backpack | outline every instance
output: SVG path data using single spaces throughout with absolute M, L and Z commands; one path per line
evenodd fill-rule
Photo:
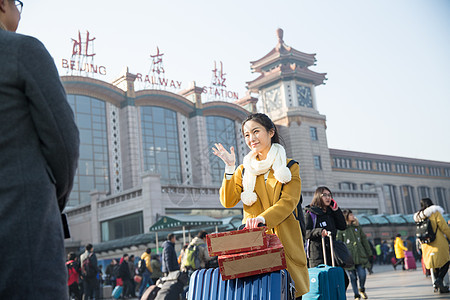
M 436 226 L 436 231 L 433 232 L 431 221 L 428 217 L 420 222 L 416 222 L 416 238 L 420 240 L 421 243 L 426 244 L 433 242 L 436 238 L 437 228 Z
M 113 270 L 112 272 L 114 277 L 118 278 L 119 276 L 120 265 L 118 262 L 115 266 L 114 264 Z
M 92 252 L 83 262 L 81 269 L 82 269 L 82 274 L 86 277 L 91 277 L 89 278 L 96 277 L 97 273 L 95 268 L 92 263 L 91 258 L 92 260 Z
M 293 213 L 295 217 L 299 223 L 302 235 L 303 241 L 305 241 L 306 227 L 303 214 L 302 203 L 303 201 L 302 194 L 300 194 L 300 198 L 298 202 L 297 206 Z M 297 163 L 298 165 L 298 162 L 292 159 L 287 165 L 288 170 L 291 166 Z M 243 168 L 242 173 L 242 179 L 243 177 L 245 172 L 245 168 Z
M 194 270 L 196 270 L 200 268 L 199 249 L 199 245 L 189 245 L 186 249 L 184 261 L 184 265 L 189 268 L 191 268 Z
M 145 259 L 141 259 L 138 264 L 138 272 L 141 276 L 145 271 L 146 269 L 147 271 L 146 261 Z

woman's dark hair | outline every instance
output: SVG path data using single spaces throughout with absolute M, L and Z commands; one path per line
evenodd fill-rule
M 328 188 L 324 186 L 321 186 L 316 189 L 316 190 L 311 203 L 310 205 L 312 206 L 321 207 L 319 208 L 324 209 L 326 208 L 322 200 L 322 198 L 321 196 L 325 190 L 332 194 L 332 193 L 329 188 Z
M 420 202 L 421 210 L 420 208 L 419 212 L 424 210 L 428 207 L 433 205 L 433 203 L 431 199 L 429 198 L 423 198 L 423 200 L 422 198 Z
M 271 144 L 276 143 L 280 144 L 281 143 L 285 144 L 284 143 L 282 138 L 279 134 L 277 128 L 270 118 L 266 115 L 262 113 L 253 113 L 255 114 L 248 115 L 246 119 L 242 122 L 242 132 L 244 132 L 244 127 L 245 123 L 251 120 L 256 122 L 260 124 L 269 132 L 272 130 L 274 131 L 274 135 L 271 139 Z
M 198 238 L 203 239 L 206 237 L 207 233 L 207 232 L 203 230 L 199 232 L 197 236 Z
M 344 209 L 343 211 L 342 209 L 343 216 L 344 216 L 347 223 L 348 223 L 348 216 L 353 213 L 352 212 L 350 209 Z
M 70 252 L 68 255 L 68 259 L 71 260 L 75 260 L 76 256 L 77 255 L 73 252 Z

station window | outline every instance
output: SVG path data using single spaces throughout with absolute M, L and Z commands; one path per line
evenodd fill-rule
M 318 170 L 322 170 L 321 161 L 321 157 L 319 156 L 315 156 L 313 157 L 314 161 L 314 168 Z
M 141 212 L 136 213 L 101 222 L 101 228 L 102 242 L 113 240 L 136 235 L 144 233 L 143 226 L 143 213 Z
M 318 140 L 317 132 L 317 128 L 315 127 L 310 127 L 310 132 L 311 140 Z

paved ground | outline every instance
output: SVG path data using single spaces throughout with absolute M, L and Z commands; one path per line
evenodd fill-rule
M 367 274 L 366 287 L 366 292 L 370 300 L 371 299 L 394 299 L 405 300 L 414 299 L 418 300 L 441 299 L 450 299 L 450 294 L 444 294 L 434 293 L 431 280 L 431 277 L 426 277 L 423 274 L 420 262 L 417 266 L 417 270 L 412 270 L 402 271 L 400 266 L 397 267 L 397 271 L 395 271 L 391 265 L 375 265 L 373 271 L 375 272 L 371 275 Z M 350 284 L 347 291 L 347 299 L 352 300 L 355 298 Z
M 431 280 L 431 277 L 426 277 L 423 274 L 420 263 L 417 266 L 417 270 L 402 271 L 400 265 L 395 272 L 391 265 L 375 265 L 373 269 L 374 273 L 370 275 L 367 274 L 366 287 L 366 292 L 370 300 L 374 299 L 397 300 L 421 300 L 444 299 L 450 299 L 450 294 L 444 294 L 434 293 Z M 352 300 L 355 298 L 350 284 L 347 291 L 347 299 Z M 139 298 L 132 298 L 137 300 Z

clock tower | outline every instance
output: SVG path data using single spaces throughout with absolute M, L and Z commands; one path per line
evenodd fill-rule
M 308 68 L 316 64 L 315 54 L 309 54 L 301 52 L 285 44 L 283 38 L 283 29 L 277 29 L 278 44 L 267 54 L 259 60 L 251 62 L 252 71 L 261 74 L 257 78 L 247 83 L 247 87 L 251 93 L 257 93 L 259 97 L 258 109 L 270 117 L 277 126 L 285 144 L 288 157 L 295 159 L 300 163 L 300 172 L 303 189 L 314 189 L 318 186 L 323 185 L 334 187 L 331 170 L 331 163 L 326 134 L 326 117 L 320 114 L 317 108 L 317 101 L 315 93 L 315 87 L 324 84 L 326 73 L 317 73 Z

